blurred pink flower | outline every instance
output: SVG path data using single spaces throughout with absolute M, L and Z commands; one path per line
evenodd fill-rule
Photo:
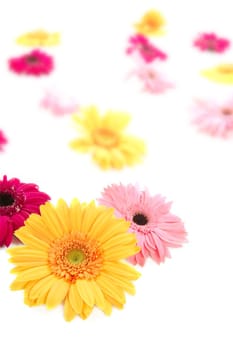
M 47 91 L 42 99 L 40 103 L 41 107 L 42 107 L 48 110 L 54 115 L 58 116 L 62 116 L 67 114 L 71 114 L 75 112 L 79 109 L 79 107 L 76 101 L 71 97 L 69 97 L 59 92 L 55 91 Z
M 112 185 L 105 188 L 99 201 L 100 204 L 114 208 L 116 217 L 123 218 L 131 223 L 130 227 L 130 231 L 135 233 L 141 251 L 128 259 L 133 264 L 144 265 L 147 257 L 150 257 L 158 263 L 164 262 L 166 257 L 170 257 L 169 247 L 179 247 L 186 242 L 186 232 L 183 224 L 180 218 L 170 213 L 171 203 L 165 201 L 165 198 L 160 195 L 151 196 L 147 190 L 140 191 L 137 187 L 130 185 L 125 186 L 121 185 Z
M 0 132 L 0 152 L 3 151 L 3 148 L 5 144 L 7 144 L 8 141 L 5 135 L 1 129 Z
M 163 52 L 154 46 L 144 35 L 140 34 L 136 34 L 136 35 L 130 37 L 129 40 L 130 45 L 127 49 L 125 53 L 130 54 L 136 53 L 137 54 L 147 63 L 153 62 L 155 59 L 165 60 L 167 59 L 167 55 Z
M 217 102 L 214 100 L 198 100 L 194 101 L 194 107 L 192 112 L 194 115 L 192 122 L 200 131 L 204 132 L 216 137 L 227 138 L 233 136 L 233 97 L 227 101 L 223 102 Z
M 209 51 L 213 52 L 222 53 L 230 46 L 230 41 L 227 39 L 219 37 L 214 33 L 202 33 L 195 39 L 193 43 L 195 47 L 197 47 L 202 51 Z
M 37 76 L 44 75 L 48 75 L 53 70 L 54 66 L 53 57 L 37 49 L 34 50 L 21 56 L 12 58 L 9 59 L 8 62 L 10 70 L 18 74 L 32 75 Z
M 172 82 L 168 81 L 164 74 L 162 73 L 157 69 L 156 70 L 153 66 L 146 64 L 142 64 L 144 65 L 139 65 L 137 68 L 132 71 L 131 75 L 135 75 L 141 81 L 143 90 L 152 94 L 155 94 L 164 93 L 166 90 L 174 87 L 174 85 Z

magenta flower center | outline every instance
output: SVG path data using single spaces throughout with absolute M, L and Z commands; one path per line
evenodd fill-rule
M 133 218 L 133 222 L 137 224 L 138 225 L 142 226 L 147 224 L 148 223 L 148 219 L 145 215 L 141 213 L 138 213 L 134 215 Z
M 39 60 L 37 56 L 33 55 L 28 55 L 26 59 L 29 64 L 37 64 Z
M 208 50 L 213 51 L 217 50 L 216 49 L 216 40 L 212 39 L 208 39 L 207 44 L 207 46 Z
M 0 192 L 0 217 L 1 215 L 6 216 L 11 216 L 20 211 L 24 203 L 25 199 L 25 197 L 23 193 L 19 193 L 15 194 L 14 191 L 11 191 L 7 190 L 9 191 L 4 191 Z
M 0 207 L 3 207 L 10 206 L 14 203 L 14 199 L 12 195 L 10 193 L 6 192 L 0 192 Z

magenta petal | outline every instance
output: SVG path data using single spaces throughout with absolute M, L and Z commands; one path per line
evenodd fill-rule
M 8 217 L 6 216 L 0 216 L 0 245 L 1 247 L 4 246 L 4 245 L 8 247 L 12 241 L 13 235 L 13 228 L 12 223 Z

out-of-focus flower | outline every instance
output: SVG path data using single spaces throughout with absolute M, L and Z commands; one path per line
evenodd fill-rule
M 197 47 L 202 51 L 208 51 L 213 52 L 222 53 L 230 46 L 230 42 L 228 39 L 219 37 L 214 33 L 202 33 L 195 39 L 193 43 L 195 47 Z
M 206 78 L 217 83 L 227 84 L 232 85 L 233 83 L 233 64 L 222 64 L 212 68 L 201 71 L 201 75 Z
M 201 131 L 216 137 L 226 138 L 233 137 L 233 97 L 227 101 L 221 102 L 216 102 L 216 100 L 198 100 L 194 101 L 194 105 L 193 112 L 194 116 L 191 122 Z
M 28 32 L 20 36 L 16 39 L 16 42 L 21 45 L 28 46 L 32 47 L 32 46 L 36 47 L 41 46 L 54 46 L 59 44 L 60 42 L 60 33 L 56 32 L 54 33 L 50 33 L 44 30 L 39 29 L 31 32 Z
M 46 91 L 45 94 L 40 102 L 41 107 L 50 111 L 53 115 L 58 116 L 62 116 L 67 114 L 71 114 L 75 112 L 79 109 L 78 103 L 74 100 L 74 98 L 67 96 L 57 91 L 51 91 L 53 90 L 49 91 Z
M 94 161 L 103 169 L 111 169 L 109 168 L 121 169 L 126 166 L 133 165 L 141 161 L 145 153 L 145 144 L 141 139 L 131 135 L 127 135 L 124 131 L 130 120 L 130 116 L 126 113 L 111 111 L 106 112 L 103 116 L 100 115 L 96 107 L 92 106 L 80 111 L 80 114 L 74 116 L 74 121 L 79 130 L 81 131 L 84 136 L 71 141 L 70 146 L 75 150 L 83 152 L 90 152 Z
M 167 56 L 166 54 L 154 46 L 144 35 L 140 34 L 136 34 L 136 35 L 130 37 L 129 40 L 130 46 L 127 48 L 126 53 L 129 54 L 136 54 L 146 62 L 148 63 L 152 62 L 157 59 L 162 60 L 166 60 Z
M 149 10 L 149 11 L 145 13 L 139 22 L 135 24 L 135 28 L 137 32 L 143 34 L 147 36 L 154 35 L 159 35 L 164 34 L 164 30 L 165 20 L 161 13 L 157 11 L 153 10 Z
M 10 70 L 18 74 L 30 75 L 37 76 L 43 75 L 47 75 L 51 73 L 54 67 L 54 62 L 52 56 L 49 55 L 37 49 L 18 57 L 10 58 L 8 62 Z
M 3 147 L 8 143 L 8 141 L 3 131 L 0 129 L 0 152 L 3 151 Z
M 167 79 L 165 75 L 153 66 L 146 64 L 142 64 L 144 65 L 140 65 L 135 69 L 131 72 L 129 76 L 136 76 L 140 81 L 141 82 L 143 91 L 148 92 L 152 94 L 158 94 L 166 92 L 169 89 L 174 87 L 174 84 Z

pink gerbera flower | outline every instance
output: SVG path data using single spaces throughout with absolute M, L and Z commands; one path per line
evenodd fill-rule
M 25 221 L 31 213 L 39 213 L 39 208 L 41 204 L 43 204 L 51 198 L 48 195 L 42 192 L 40 192 L 37 185 L 29 183 L 30 184 L 22 183 L 18 178 L 7 179 L 7 176 L 3 176 L 3 180 L 0 180 L 0 246 L 9 246 L 12 241 L 14 232 L 16 230 L 23 225 Z
M 2 130 L 0 130 L 0 152 L 3 151 L 3 146 L 8 142 L 6 137 Z
M 18 57 L 11 58 L 8 62 L 10 70 L 18 74 L 35 75 L 33 76 L 47 75 L 52 71 L 54 67 L 54 63 L 53 58 L 49 55 L 39 50 L 36 49 L 28 53 Z
M 135 75 L 141 82 L 143 91 L 148 92 L 152 94 L 158 94 L 166 92 L 166 90 L 174 87 L 174 84 L 169 81 L 168 80 L 163 73 L 156 69 L 152 66 L 147 64 L 141 64 L 143 65 L 139 65 L 136 69 L 131 72 L 131 75 Z
M 233 97 L 227 101 L 223 102 L 217 102 L 214 100 L 198 100 L 194 102 L 194 106 L 193 111 L 194 117 L 192 123 L 197 126 L 200 131 L 205 132 L 211 135 L 211 136 L 215 136 L 223 138 L 227 138 L 233 136 Z
M 193 43 L 195 47 L 197 47 L 202 51 L 209 51 L 213 52 L 222 53 L 230 46 L 230 42 L 228 39 L 219 37 L 214 33 L 202 33 L 195 39 Z
M 126 52 L 127 54 L 131 54 L 135 53 L 141 57 L 146 63 L 148 63 L 152 62 L 157 59 L 164 60 L 167 58 L 167 55 L 163 52 L 154 46 L 145 36 L 140 34 L 136 34 L 136 35 L 130 37 L 129 40 L 130 45 L 127 49 Z
M 141 249 L 141 251 L 128 259 L 133 264 L 144 265 L 147 257 L 150 257 L 158 263 L 164 262 L 165 258 L 170 256 L 169 247 L 180 247 L 186 240 L 186 234 L 183 223 L 180 218 L 170 213 L 171 203 L 165 201 L 165 199 L 160 195 L 151 196 L 147 190 L 140 191 L 137 187 L 130 185 L 125 186 L 121 185 L 112 185 L 104 189 L 102 196 L 99 200 L 100 204 L 115 208 L 115 216 L 123 218 L 131 223 L 130 227 L 130 231 L 136 234 L 138 244 Z
M 77 111 L 79 107 L 76 101 L 71 97 L 66 96 L 62 94 L 57 91 L 46 91 L 46 92 L 40 103 L 41 107 L 46 109 L 48 110 L 54 115 L 58 116 L 62 116 L 68 114 L 72 114 Z

